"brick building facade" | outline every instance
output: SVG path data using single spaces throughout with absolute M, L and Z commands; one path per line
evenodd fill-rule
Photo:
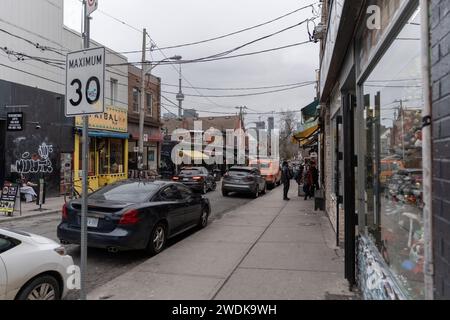
M 433 196 L 434 253 L 435 279 L 435 299 L 450 299 L 450 200 L 448 196 L 448 190 L 450 190 L 450 72 L 450 2 L 446 0 L 431 1 L 431 17 L 430 21 L 431 37 L 431 72 L 433 88 L 432 98 L 433 102 L 433 143 L 434 157 Z

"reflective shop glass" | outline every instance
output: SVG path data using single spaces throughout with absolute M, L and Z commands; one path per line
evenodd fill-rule
M 421 75 L 420 13 L 418 9 L 403 27 L 369 77 L 363 85 L 366 150 L 366 179 L 365 192 L 368 229 L 386 263 L 408 295 L 414 299 L 424 298 L 424 276 L 423 272 L 424 252 L 422 165 L 422 138 L 421 125 L 423 102 Z

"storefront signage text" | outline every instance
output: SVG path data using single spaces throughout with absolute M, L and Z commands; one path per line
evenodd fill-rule
M 111 107 L 106 107 L 105 112 L 101 114 L 93 115 L 89 116 L 89 128 L 94 129 L 105 130 L 119 132 L 128 132 L 127 119 L 127 110 Z M 76 121 L 76 127 L 82 127 L 82 118 L 77 116 Z

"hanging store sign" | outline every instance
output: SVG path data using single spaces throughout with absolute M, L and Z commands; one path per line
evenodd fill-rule
M 104 130 L 118 132 L 128 132 L 128 124 L 127 117 L 128 113 L 126 109 L 107 106 L 104 113 L 89 116 L 89 128 L 91 129 Z M 82 117 L 76 117 L 76 127 L 82 127 L 83 125 Z

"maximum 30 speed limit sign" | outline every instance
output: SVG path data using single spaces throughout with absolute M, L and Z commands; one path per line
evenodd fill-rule
M 105 70 L 105 47 L 97 48 L 87 49 L 69 53 L 66 60 L 66 108 L 65 112 L 67 117 L 103 113 L 104 111 L 104 92 Z

